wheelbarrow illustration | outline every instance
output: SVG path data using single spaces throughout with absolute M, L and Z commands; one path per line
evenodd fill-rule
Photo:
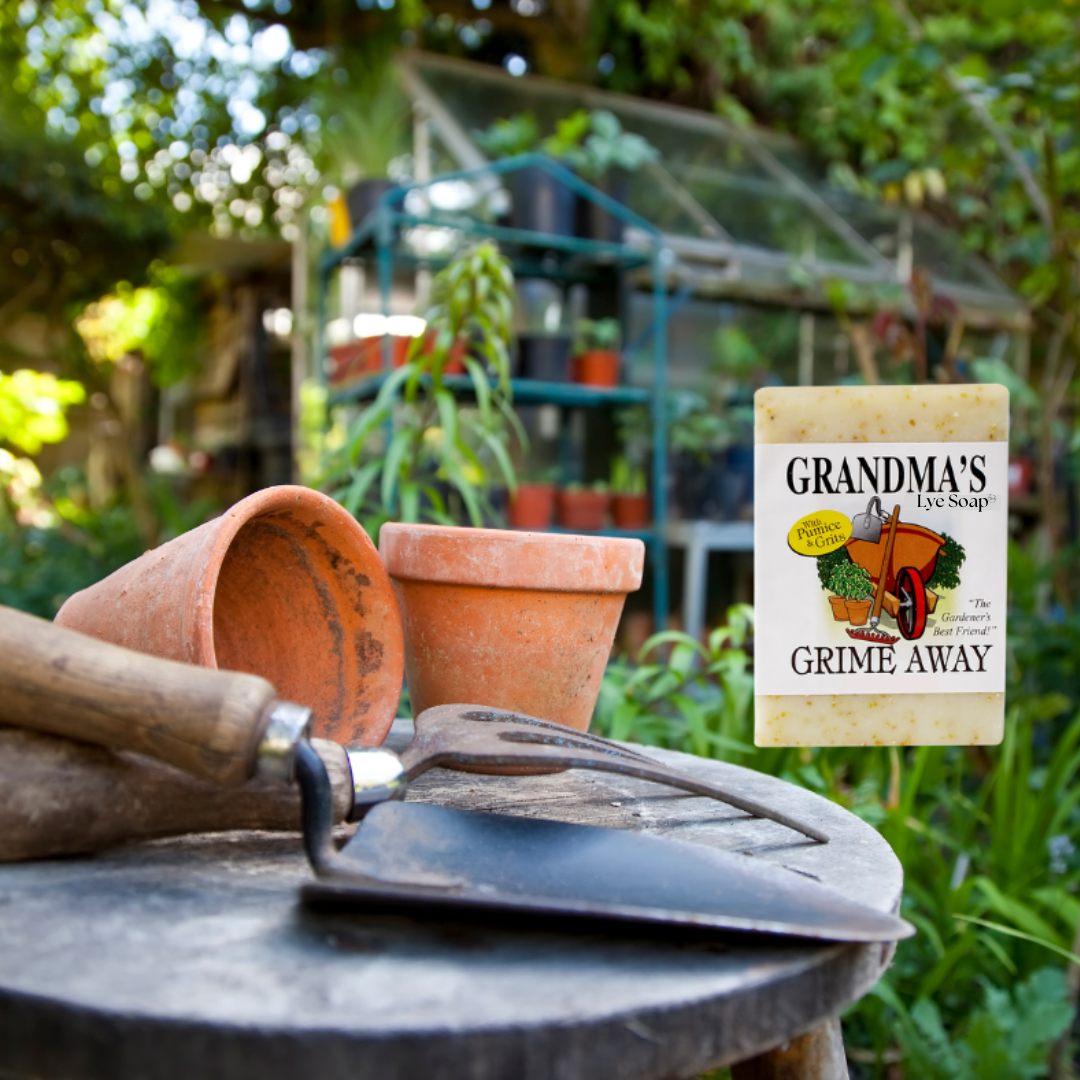
M 900 505 L 896 505 L 891 515 L 884 515 L 878 496 L 869 501 L 865 514 L 854 517 L 852 535 L 846 545 L 849 556 L 855 564 L 867 570 L 875 586 L 869 629 L 847 629 L 850 637 L 881 644 L 895 644 L 898 638 L 877 629 L 883 609 L 895 618 L 901 634 L 907 640 L 919 639 L 924 632 L 928 613 L 933 613 L 938 597 L 925 585 L 934 572 L 938 555 L 945 544 L 944 537 L 922 526 L 900 521 Z

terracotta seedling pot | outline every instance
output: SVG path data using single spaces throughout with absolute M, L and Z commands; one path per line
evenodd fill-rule
M 620 355 L 617 351 L 595 349 L 579 354 L 575 359 L 575 381 L 581 384 L 599 387 L 614 387 L 618 382 Z
M 518 485 L 516 494 L 511 498 L 509 506 L 509 523 L 514 529 L 544 530 L 550 527 L 553 522 L 556 491 L 554 484 L 546 483 L 523 483 Z
M 603 529 L 611 497 L 609 493 L 590 490 L 582 491 L 559 491 L 558 496 L 558 512 L 559 524 L 564 528 L 585 531 L 595 531 Z
M 404 662 L 402 628 L 394 593 L 374 545 L 353 517 L 329 497 L 299 486 L 281 486 L 260 491 L 242 500 L 219 517 L 147 553 L 67 601 L 55 618 L 57 623 L 138 651 L 191 664 L 260 674 L 274 684 L 280 697 L 313 708 L 315 734 L 349 745 L 378 745 L 388 733 L 400 695 Z
M 398 598 L 405 630 L 407 677 L 414 716 L 435 705 L 478 702 L 558 722 L 584 732 L 589 724 L 627 592 L 640 588 L 645 546 L 639 540 L 388 523 L 380 531 L 380 550 Z
M 847 599 L 845 604 L 848 617 L 853 626 L 861 626 L 867 624 L 871 603 L 870 599 L 862 600 L 857 600 Z
M 831 605 L 834 619 L 836 621 L 848 621 L 847 605 L 848 601 L 843 596 L 829 596 L 829 601 Z
M 612 498 L 612 515 L 616 528 L 632 530 L 645 528 L 648 523 L 649 517 L 649 498 L 647 494 L 615 494 Z

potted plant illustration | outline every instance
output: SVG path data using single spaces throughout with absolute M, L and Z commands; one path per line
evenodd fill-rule
M 576 323 L 574 378 L 580 384 L 601 387 L 612 387 L 618 384 L 620 360 L 619 347 L 621 332 L 618 320 L 613 318 L 604 318 L 599 320 L 581 319 Z
M 829 579 L 828 588 L 837 596 L 829 598 L 836 618 L 838 606 L 834 601 L 839 598 L 843 599 L 847 618 L 855 627 L 867 624 L 874 589 L 871 575 L 867 569 L 849 561 L 839 563 L 833 570 Z
M 604 527 L 611 500 L 610 492 L 607 483 L 597 482 L 591 485 L 573 483 L 559 491 L 557 500 L 559 524 L 565 529 L 588 532 L 597 531 Z
M 620 455 L 614 459 L 612 467 L 611 486 L 612 498 L 611 509 L 615 526 L 621 529 L 634 530 L 646 528 L 649 518 L 649 499 L 647 491 L 647 477 L 644 467 L 632 464 L 626 456 Z

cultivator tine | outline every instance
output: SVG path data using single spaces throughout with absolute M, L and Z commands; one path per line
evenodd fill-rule
M 472 706 L 440 706 L 424 711 L 416 720 L 416 736 L 401 756 L 409 781 L 434 767 L 468 770 L 502 771 L 534 768 L 552 770 L 582 768 L 631 776 L 721 801 L 756 817 L 772 820 L 821 843 L 828 843 L 828 836 L 816 828 L 719 785 L 707 783 L 611 741 L 521 714 Z

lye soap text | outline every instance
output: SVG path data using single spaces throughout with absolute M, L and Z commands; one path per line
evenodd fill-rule
M 755 659 L 755 740 L 758 745 L 910 745 L 993 744 L 1001 741 L 1004 715 L 1008 440 L 1008 392 L 1002 385 L 768 388 L 755 395 L 755 604 L 757 612 Z

